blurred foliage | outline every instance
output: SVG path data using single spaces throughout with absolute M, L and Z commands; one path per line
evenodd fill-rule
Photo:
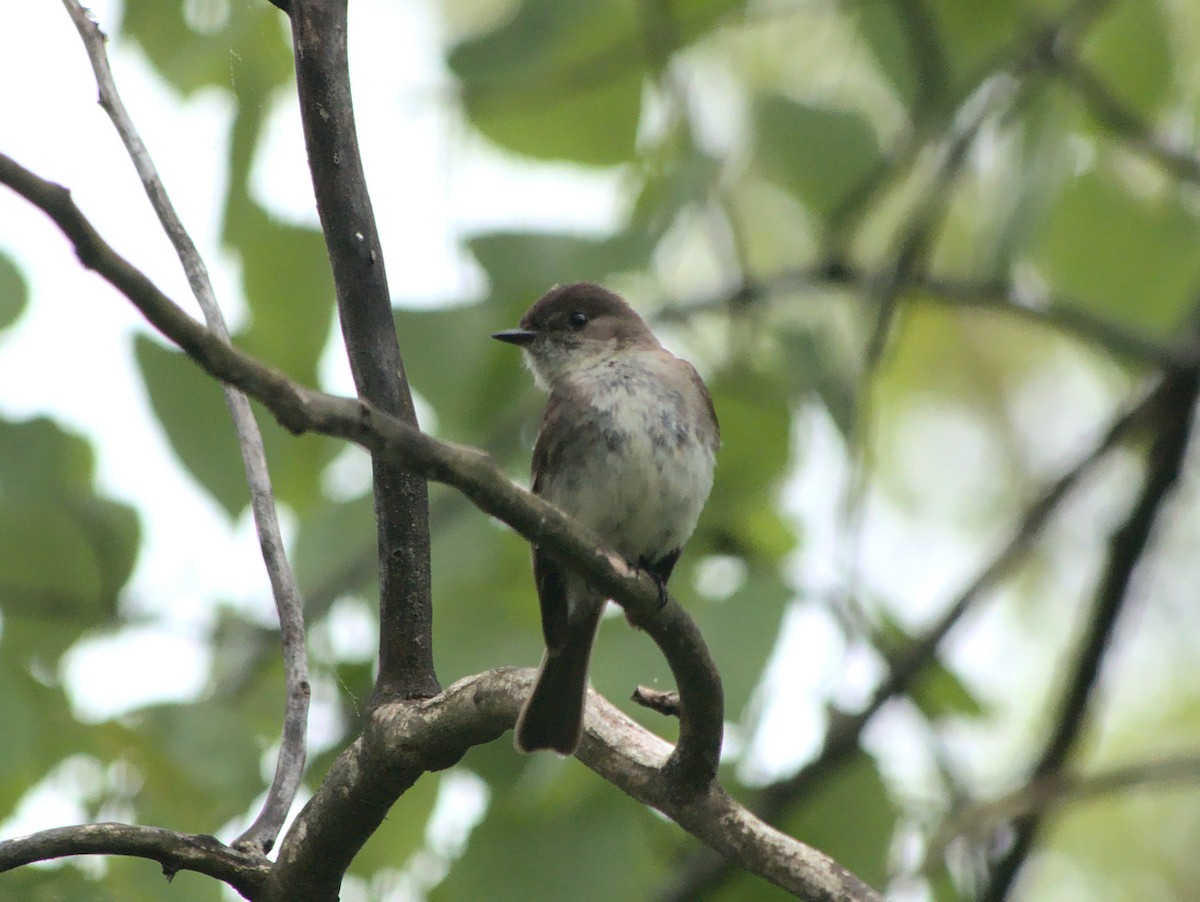
M 938 616 L 961 579 L 987 561 L 1035 491 L 1077 455 L 1157 361 L 1120 348 L 1170 348 L 1185 336 L 1200 279 L 1198 177 L 1169 157 L 1192 154 L 1200 96 L 1200 15 L 1192 5 L 1154 0 L 816 0 L 800 3 L 496 0 L 439 6 L 460 121 L 505 154 L 618 173 L 624 218 L 610 235 L 526 231 L 520 219 L 466 241 L 488 284 L 475 302 L 395 313 L 408 374 L 445 438 L 484 447 L 523 479 L 540 402 L 513 351 L 489 340 L 553 282 L 596 278 L 627 292 L 708 378 L 725 435 L 715 492 L 672 585 L 707 635 L 725 682 L 732 737 L 724 779 L 736 796 L 793 773 L 817 741 L 807 711 L 857 708 L 871 674 Z M 266 784 L 260 761 L 277 734 L 282 681 L 271 632 L 228 611 L 218 617 L 210 688 L 194 704 L 158 705 L 97 726 L 78 722 L 61 678 L 60 657 L 82 638 L 133 622 L 120 600 L 141 543 L 137 515 L 95 486 L 90 441 L 44 419 L 0 423 L 0 817 L 75 760 L 93 777 L 72 789 L 89 816 L 112 814 L 193 832 L 215 832 L 246 811 Z M 1088 603 L 1111 509 L 1128 502 L 1130 473 L 1095 481 L 983 620 L 954 636 L 856 748 L 783 809 L 779 825 L 880 886 L 905 886 L 918 898 L 965 899 L 980 885 L 995 836 L 969 834 L 924 872 L 919 851 L 948 815 L 1019 784 L 1038 749 Z M 476 828 L 450 842 L 434 828 L 444 781 L 430 775 L 402 798 L 351 869 L 374 898 L 386 874 L 419 859 L 431 899 L 650 899 L 689 866 L 691 841 L 572 761 L 518 757 L 504 741 L 471 751 L 462 765 L 487 785 L 487 806 Z M 267 4 L 126 0 L 117 40 L 133 42 L 179 95 L 216 88 L 233 102 L 222 240 L 237 259 L 250 314 L 235 341 L 302 381 L 314 384 L 332 319 L 332 287 L 319 231 L 274 220 L 249 187 L 272 99 L 291 85 L 290 51 L 279 11 Z M 1195 792 L 1138 786 L 1119 796 L 1080 804 L 1052 824 L 1016 895 L 1030 899 L 1197 898 Z M 541 650 L 526 545 L 452 493 L 433 489 L 435 652 L 444 682 L 494 665 L 535 664 Z M 1095 716 L 1106 739 L 1077 753 L 1076 768 L 1200 749 L 1197 619 L 1188 553 L 1154 558 L 1163 585 L 1184 581 L 1190 603 L 1169 605 L 1154 585 L 1144 586 L 1137 636 L 1124 632 L 1105 686 L 1158 686 L 1157 694 L 1107 689 Z M 321 477 L 341 449 L 323 438 L 293 438 L 261 416 L 276 488 L 297 521 L 294 555 L 315 635 L 375 592 L 376 570 L 370 498 L 334 497 Z M 142 338 L 134 350 L 152 406 L 182 466 L 232 519 L 248 500 L 219 389 L 175 352 Z M 27 899 L 217 899 L 213 882 L 182 873 L 167 891 L 150 863 L 112 860 L 96 868 L 24 869 L 0 878 L 0 896 Z M 314 640 L 314 677 L 340 738 L 313 757 L 308 780 L 315 784 L 358 723 L 371 666 Z M 635 683 L 669 685 L 669 674 L 650 642 L 613 617 L 601 629 L 592 680 L 609 698 L 624 700 Z M 0 254 L 0 330 L 19 320 L 31 279 Z M 789 612 L 822 617 L 840 643 L 777 646 Z M 884 357 L 869 370 L 863 358 L 882 303 L 897 305 Z M 737 874 L 703 898 L 772 898 L 759 879 Z M 625 702 L 631 714 L 670 737 L 671 726 Z M 822 674 L 806 682 L 791 675 L 801 659 Z M 448 874 L 430 880 L 430 857 Z

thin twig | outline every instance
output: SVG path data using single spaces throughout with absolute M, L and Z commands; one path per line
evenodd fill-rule
M 1055 330 L 1130 361 L 1161 368 L 1187 365 L 1191 349 L 1159 340 L 1095 312 L 1076 299 L 1061 295 L 1032 296 L 1009 283 L 940 276 L 920 270 L 911 272 L 903 290 L 918 295 L 922 301 L 961 309 L 987 311 Z M 680 321 L 699 314 L 769 302 L 775 295 L 808 290 L 823 298 L 820 289 L 840 289 L 867 296 L 866 288 L 882 279 L 881 272 L 849 262 L 819 262 L 787 271 L 721 293 L 667 304 L 656 310 L 656 316 L 665 321 Z
M 1033 769 L 1030 783 L 1050 778 L 1062 770 L 1086 723 L 1096 691 L 1098 678 L 1119 618 L 1127 602 L 1134 573 L 1147 552 L 1162 511 L 1180 475 L 1190 438 L 1197 397 L 1200 393 L 1200 371 L 1193 369 L 1170 375 L 1165 381 L 1164 395 L 1156 410 L 1160 429 L 1146 457 L 1144 487 L 1126 519 L 1111 537 L 1105 569 L 1069 683 L 1060 701 L 1053 729 Z M 999 902 L 1005 898 L 1039 834 L 1044 812 L 1037 810 L 1014 820 L 1012 845 L 995 865 L 980 897 L 983 902 Z
M 256 529 L 279 618 L 286 684 L 285 713 L 275 775 L 263 807 L 256 820 L 234 844 L 245 850 L 270 851 L 293 803 L 305 768 L 307 720 L 310 696 L 302 599 L 282 539 L 262 436 L 247 397 L 231 385 L 222 386 L 238 440 Z M 172 204 L 149 153 L 119 95 L 107 57 L 105 35 L 77 0 L 62 0 L 84 44 L 97 81 L 100 105 L 108 114 L 124 144 L 153 207 L 183 266 L 190 286 L 211 331 L 226 344 L 231 340 L 203 259 Z
M 111 823 L 98 823 L 56 828 L 0 842 L 0 873 L 32 863 L 79 855 L 119 855 L 145 858 L 159 862 L 168 880 L 178 871 L 187 870 L 207 875 L 228 884 L 248 899 L 258 898 L 265 887 L 272 863 L 260 855 L 227 847 L 212 836 L 180 833 L 160 828 Z
M 1012 792 L 998 798 L 976 803 L 952 816 L 930 845 L 926 858 L 926 869 L 936 868 L 952 841 L 963 836 L 986 842 L 1003 823 L 1036 813 L 1044 814 L 1072 803 L 1098 798 L 1133 789 L 1178 784 L 1194 784 L 1200 780 L 1200 755 L 1192 755 L 1144 761 L 1087 775 L 1069 774 L 1059 771 L 1028 782 Z
M 1077 58 L 1060 52 L 1053 57 L 1052 70 L 1067 85 L 1074 89 L 1094 117 L 1103 125 L 1139 152 L 1151 158 L 1175 177 L 1194 184 L 1200 184 L 1200 158 L 1173 146 L 1147 123 L 1118 99 L 1092 68 Z

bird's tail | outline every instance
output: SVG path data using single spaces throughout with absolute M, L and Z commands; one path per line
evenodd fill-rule
M 550 749 L 564 755 L 573 755 L 580 743 L 586 698 L 588 666 L 602 605 L 581 622 L 572 624 L 565 643 L 559 648 L 547 650 L 543 657 L 530 695 L 523 706 L 516 723 L 514 742 L 517 749 L 523 752 Z

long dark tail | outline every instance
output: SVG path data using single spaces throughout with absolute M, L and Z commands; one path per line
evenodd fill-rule
M 564 755 L 573 755 L 580 742 L 586 698 L 588 665 L 603 604 L 599 604 L 576 622 L 571 624 L 565 641 L 561 647 L 547 650 L 542 659 L 533 688 L 520 713 L 516 724 L 514 742 L 517 749 L 523 752 L 550 749 Z

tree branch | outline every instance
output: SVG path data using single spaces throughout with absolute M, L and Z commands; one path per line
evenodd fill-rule
M 290 14 L 301 115 L 319 216 L 333 271 L 339 316 L 358 396 L 414 429 L 417 419 L 396 336 L 384 263 L 358 146 L 349 78 L 347 47 L 347 0 L 292 0 Z M 440 690 L 433 664 L 429 518 L 426 480 L 391 461 L 372 458 L 380 576 L 380 642 L 379 667 L 373 700 L 429 697 Z
M 985 843 L 1003 823 L 1036 813 L 1045 814 L 1069 804 L 1139 788 L 1173 784 L 1194 784 L 1200 781 L 1200 754 L 1144 761 L 1087 775 L 1071 775 L 1060 771 L 1029 782 L 1012 792 L 998 798 L 977 803 L 953 816 L 932 842 L 926 855 L 926 870 L 936 867 L 951 842 L 959 836 L 968 836 Z
M 1173 146 L 1115 96 L 1094 70 L 1072 55 L 1060 52 L 1052 57 L 1052 71 L 1067 85 L 1077 93 L 1096 120 L 1141 153 L 1151 158 L 1174 177 L 1193 184 L 1200 183 L 1200 158 Z
M 1031 297 L 1012 284 L 937 276 L 919 269 L 909 274 L 904 286 L 906 291 L 920 294 L 922 300 L 951 307 L 990 311 L 1061 332 L 1090 344 L 1099 345 L 1114 355 L 1157 367 L 1186 365 L 1190 351 L 1155 339 L 1093 312 L 1080 302 L 1063 296 Z M 778 293 L 818 288 L 844 289 L 861 293 L 865 299 L 869 299 L 868 287 L 883 278 L 880 272 L 848 261 L 829 260 L 783 272 L 719 294 L 666 305 L 657 311 L 658 318 L 671 321 L 683 320 L 698 313 L 763 303 Z
M 271 902 L 301 898 L 315 902 L 336 899 L 338 876 L 385 814 L 395 793 L 411 785 L 422 773 L 441 770 L 455 764 L 469 747 L 494 740 L 511 727 L 531 683 L 533 670 L 504 667 L 460 680 L 434 699 L 405 704 L 386 704 L 376 708 L 362 736 L 339 757 L 325 782 L 298 817 L 297 826 L 281 846 L 278 879 L 265 898 Z M 768 826 L 732 799 L 714 782 L 701 793 L 685 792 L 668 776 L 670 745 L 645 730 L 592 690 L 579 757 L 589 767 L 639 801 L 653 807 L 744 868 L 810 902 L 864 902 L 882 897 L 826 856 Z
M 1030 783 L 1052 778 L 1063 768 L 1087 720 L 1100 671 L 1119 617 L 1128 597 L 1134 571 L 1145 555 L 1163 507 L 1179 477 L 1189 441 L 1197 399 L 1200 394 L 1200 372 L 1195 368 L 1173 374 L 1165 380 L 1165 390 L 1156 411 L 1160 430 L 1147 455 L 1145 481 L 1139 496 L 1126 519 L 1110 538 L 1108 556 L 1090 620 L 1082 640 L 1075 667 L 1060 703 L 1055 725 L 1032 772 Z M 1036 840 L 1044 815 L 1037 810 L 1015 819 L 1013 844 L 996 864 L 980 898 L 986 902 L 1001 902 L 1006 896 Z
M 228 884 L 248 899 L 259 898 L 266 887 L 272 863 L 260 855 L 236 850 L 224 845 L 212 836 L 177 833 L 166 829 L 113 823 L 99 823 L 57 828 L 0 842 L 0 872 L 37 862 L 77 855 L 117 855 L 145 858 L 159 862 L 168 880 L 183 869 L 210 876 Z
M 263 440 L 248 399 L 239 390 L 223 384 L 225 400 L 234 425 L 250 495 L 252 514 L 279 619 L 285 673 L 286 699 L 281 741 L 274 778 L 258 818 L 233 845 L 244 850 L 269 851 L 291 808 L 304 771 L 306 759 L 307 721 L 310 697 L 303 604 L 281 534 Z M 210 330 L 228 344 L 229 334 L 204 262 L 170 200 L 151 157 L 119 95 L 105 50 L 106 36 L 77 0 L 62 0 L 82 40 L 96 77 L 101 107 L 107 112 L 126 148 L 151 203 L 178 256 Z

